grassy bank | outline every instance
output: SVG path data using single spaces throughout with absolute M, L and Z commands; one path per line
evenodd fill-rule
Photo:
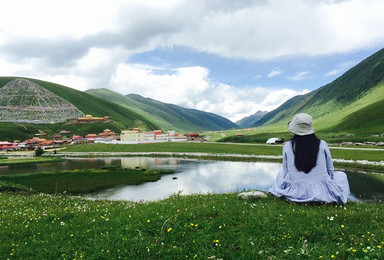
M 0 166 L 9 165 L 31 164 L 40 163 L 44 163 L 57 162 L 64 161 L 65 159 L 58 157 L 37 157 L 17 158 L 12 158 L 2 157 L 4 158 L 0 158 Z
M 119 169 L 98 169 L 78 170 L 80 169 L 52 172 L 45 172 L 30 174 L 24 174 L 0 176 L 0 181 L 22 185 L 35 191 L 53 194 L 66 192 L 68 194 L 75 194 L 90 193 L 98 190 L 116 186 L 117 185 L 138 185 L 145 182 L 153 182 L 159 180 L 162 174 L 169 174 L 175 172 L 172 170 L 167 170 L 155 169 L 151 170 L 141 169 Z
M 163 143 L 135 144 L 125 145 L 96 144 L 73 146 L 69 146 L 62 152 L 168 152 L 213 153 L 213 154 L 220 153 L 231 154 L 229 153 L 240 154 L 260 154 L 281 155 L 281 147 L 266 145 L 239 145 L 233 144 L 211 143 L 194 143 L 190 142 L 186 143 L 181 143 L 165 142 Z
M 329 205 L 301 205 L 288 203 L 280 199 L 272 197 L 255 201 L 246 201 L 238 199 L 235 194 L 175 196 L 162 201 L 149 203 L 137 203 L 113 201 L 93 201 L 65 196 L 55 196 L 39 194 L 24 195 L 8 193 L 0 193 L 1 234 L 0 255 L 2 259 L 196 259 L 349 259 L 353 258 L 378 259 L 384 258 L 384 203 L 368 203 L 364 204 L 350 203 L 343 206 Z

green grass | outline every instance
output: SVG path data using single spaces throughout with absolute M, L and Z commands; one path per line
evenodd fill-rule
M 348 131 L 353 133 L 370 132 L 384 132 L 382 117 L 380 113 L 384 98 L 384 83 L 381 83 L 373 88 L 364 96 L 347 106 L 314 121 L 314 126 L 320 130 L 343 131 Z M 355 117 L 360 113 L 364 113 L 365 117 Z M 382 104 L 379 107 L 378 104 Z
M 17 193 L 0 193 L 0 235 L 2 239 L 0 246 L 0 256 L 5 259 L 238 259 L 384 259 L 384 203 L 349 203 L 344 206 L 330 205 L 302 205 L 290 203 L 273 197 L 252 201 L 239 200 L 235 194 L 174 196 L 163 201 L 147 203 L 135 203 L 120 201 L 92 201 L 80 198 L 39 194 L 21 195 Z
M 171 170 L 166 170 L 126 169 L 122 169 L 101 169 L 79 170 L 80 169 L 52 172 L 45 172 L 30 174 L 26 174 L 8 175 L 0 176 L 0 181 L 17 184 L 33 189 L 35 191 L 53 194 L 66 192 L 68 194 L 81 194 L 90 193 L 98 190 L 116 186 L 119 185 L 138 185 L 147 182 L 153 182 L 159 180 L 162 174 L 169 174 L 175 172 Z
M 156 143 L 154 144 L 122 145 L 95 144 L 76 146 L 68 146 L 66 150 L 61 150 L 64 152 L 122 152 L 169 152 L 186 153 L 190 152 L 199 153 L 226 154 L 264 155 L 281 155 L 282 151 L 282 146 L 280 145 L 242 144 L 210 143 Z M 350 150 L 333 149 L 331 148 L 331 152 L 334 159 L 359 160 L 382 161 L 384 157 L 384 150 Z
M 26 158 L 0 158 L 0 165 L 9 165 L 32 164 L 49 162 L 59 162 L 64 160 L 64 159 L 57 157 L 58 158 L 52 157 L 28 157 Z

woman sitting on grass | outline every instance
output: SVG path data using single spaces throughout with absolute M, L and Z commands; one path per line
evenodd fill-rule
M 334 169 L 330 151 L 326 142 L 317 138 L 312 127 L 312 117 L 304 113 L 294 115 L 294 118 L 288 123 L 287 127 L 295 136 L 283 146 L 283 166 L 277 175 L 275 183 L 269 191 L 274 195 L 278 197 L 284 197 L 290 201 L 301 202 L 346 203 L 350 192 L 349 185 L 346 174 L 340 171 L 334 171 Z

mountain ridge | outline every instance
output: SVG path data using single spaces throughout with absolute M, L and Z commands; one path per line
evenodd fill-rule
M 269 112 L 260 120 L 253 125 L 253 127 L 272 125 L 284 125 L 297 113 L 304 112 L 309 114 L 316 120 L 320 122 L 318 125 L 319 129 L 327 129 L 331 130 L 340 127 L 350 114 L 358 111 L 345 111 L 350 106 L 362 100 L 366 103 L 366 106 L 370 106 L 375 96 L 370 99 L 363 97 L 369 96 L 372 91 L 376 91 L 378 96 L 382 94 L 374 89 L 381 89 L 384 79 L 384 49 L 382 49 L 368 57 L 333 81 L 319 88 L 304 95 L 296 96 L 288 100 L 274 110 Z M 375 125 L 378 130 L 382 129 L 380 126 L 380 111 L 375 111 L 379 115 L 371 118 L 375 121 Z M 357 124 L 359 127 L 350 130 L 356 130 L 364 128 L 361 124 Z M 342 114 L 345 118 L 337 118 L 336 113 Z M 371 113 L 375 112 L 368 109 Z
M 252 115 L 242 118 L 242 119 L 235 122 L 239 127 L 250 127 L 256 123 L 268 113 L 268 111 L 260 111 L 260 110 L 258 111 Z
M 239 128 L 236 124 L 225 118 L 215 114 L 194 109 L 190 109 L 148 98 L 143 97 L 137 94 L 132 94 L 124 95 L 108 89 L 88 89 L 86 92 L 96 96 L 104 98 L 121 105 L 127 107 L 148 118 L 157 124 L 160 128 L 168 130 L 187 131 L 223 130 L 234 128 Z

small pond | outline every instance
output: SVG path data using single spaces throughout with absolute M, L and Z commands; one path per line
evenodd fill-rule
M 111 188 L 88 195 L 89 197 L 97 199 L 125 200 L 134 201 L 152 201 L 166 198 L 173 194 L 180 192 L 181 194 L 204 193 L 218 193 L 233 192 L 254 189 L 267 191 L 272 184 L 281 166 L 281 163 L 268 162 L 245 162 L 211 161 L 174 158 L 125 157 L 123 158 L 73 158 L 64 162 L 46 163 L 31 165 L 0 166 L 0 174 L 35 173 L 43 171 L 49 171 L 98 168 L 105 166 L 115 165 L 125 168 L 139 168 L 152 169 L 156 168 L 165 169 L 174 169 L 177 173 L 169 175 L 164 175 L 159 181 L 146 183 L 140 185 L 120 186 Z M 372 200 L 382 200 L 384 197 L 384 175 L 380 174 L 346 171 L 349 181 L 352 194 L 351 199 Z

